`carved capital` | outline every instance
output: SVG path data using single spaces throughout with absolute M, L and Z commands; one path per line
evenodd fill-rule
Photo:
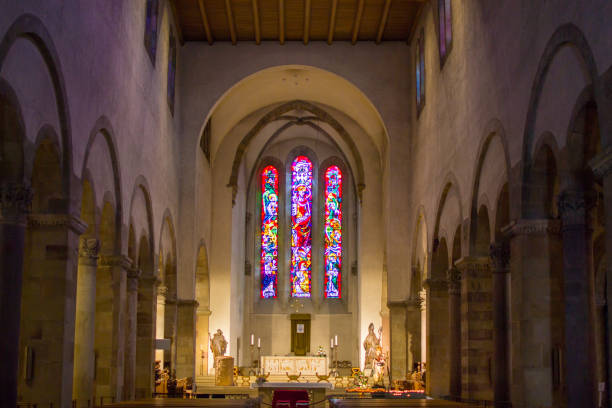
M 461 288 L 461 273 L 458 268 L 454 267 L 454 266 L 447 270 L 447 282 L 449 294 L 460 294 Z
M 520 219 L 520 220 L 513 222 L 502 229 L 502 233 L 508 237 L 512 237 L 522 235 L 546 235 L 544 234 L 556 235 L 560 233 L 560 221 L 555 219 Z
M 562 228 L 565 229 L 569 227 L 584 225 L 587 223 L 587 218 L 588 211 L 595 202 L 582 191 L 578 190 L 566 190 L 558 195 L 558 207 L 562 222 Z
M 78 217 L 71 214 L 29 214 L 27 217 L 27 223 L 29 228 L 36 229 L 62 229 L 66 228 L 78 235 L 83 234 L 87 228 L 87 224 Z
M 501 241 L 503 242 L 495 243 L 490 245 L 490 256 L 491 264 L 493 272 L 497 272 L 501 273 L 508 272 L 508 268 L 510 257 L 510 251 L 508 243 L 505 241 Z
M 127 291 L 130 292 L 136 292 L 138 289 L 139 280 L 142 274 L 141 270 L 134 268 L 130 268 L 129 270 L 128 268 L 127 279 Z
M 0 185 L 0 223 L 21 224 L 25 224 L 26 220 L 26 215 L 30 212 L 33 195 L 31 188 L 21 183 L 5 183 Z
M 95 238 L 89 237 L 85 237 L 80 239 L 79 246 L 79 263 L 92 266 L 96 266 L 101 245 L 99 240 Z
M 406 301 L 406 308 L 409 310 L 413 310 L 420 311 L 423 305 L 423 300 L 424 299 L 419 296 L 415 298 L 411 298 Z
M 604 150 L 592 159 L 590 160 L 589 164 L 596 178 L 600 178 L 601 179 L 607 177 L 612 171 L 612 146 L 607 146 Z
M 130 270 L 133 264 L 132 259 L 124 255 L 101 255 L 99 260 L 98 265 L 102 267 L 118 267 L 126 271 Z
M 431 291 L 437 292 L 438 291 L 446 291 L 448 288 L 448 284 L 446 279 L 436 279 L 428 278 L 423 282 L 423 286 Z
M 158 297 L 166 297 L 168 293 L 168 289 L 167 286 L 159 284 L 161 285 L 157 286 L 156 291 Z

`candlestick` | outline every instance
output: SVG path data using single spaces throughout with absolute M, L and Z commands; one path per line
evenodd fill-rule
M 257 345 L 258 348 L 261 348 L 261 340 L 262 339 L 258 338 Z
M 334 343 L 333 338 L 331 338 L 330 341 L 330 346 L 333 351 Z
M 254 344 L 254 334 L 251 334 L 250 343 L 251 346 L 255 345 Z
M 336 335 L 335 334 L 334 341 L 335 346 L 338 346 L 338 336 Z

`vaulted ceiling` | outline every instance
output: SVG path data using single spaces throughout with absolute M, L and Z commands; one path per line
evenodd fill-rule
M 286 41 L 302 41 L 305 45 L 312 41 L 325 41 L 331 44 L 335 41 L 350 41 L 354 44 L 358 41 L 408 41 L 421 8 L 425 0 L 174 0 L 172 4 L 180 27 L 182 41 L 207 41 L 211 44 L 217 41 L 230 41 L 234 44 L 239 41 L 254 42 L 258 44 L 262 41 L 277 41 L 282 44 Z

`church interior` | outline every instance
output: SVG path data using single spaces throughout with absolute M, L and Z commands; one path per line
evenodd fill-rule
M 612 295 L 612 269 L 606 255 L 612 247 L 612 171 L 612 1 L 603 0 L 0 0 L 0 407 L 54 408 L 178 406 L 273 407 L 472 407 L 557 408 L 612 407 L 612 314 L 606 299 Z

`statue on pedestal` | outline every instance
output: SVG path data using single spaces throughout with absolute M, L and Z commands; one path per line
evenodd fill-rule
M 382 330 L 382 328 L 379 329 L 379 334 L 378 338 L 374 332 L 374 324 L 370 323 L 368 330 L 369 332 L 363 343 L 363 346 L 365 350 L 365 357 L 364 370 L 369 369 L 375 369 L 375 361 L 377 354 L 377 349 L 381 344 L 380 337 Z
M 223 335 L 222 330 L 218 329 L 216 333 L 213 336 L 210 342 L 210 346 L 212 353 L 213 351 L 215 366 L 217 358 L 225 355 L 227 347 L 227 341 Z

